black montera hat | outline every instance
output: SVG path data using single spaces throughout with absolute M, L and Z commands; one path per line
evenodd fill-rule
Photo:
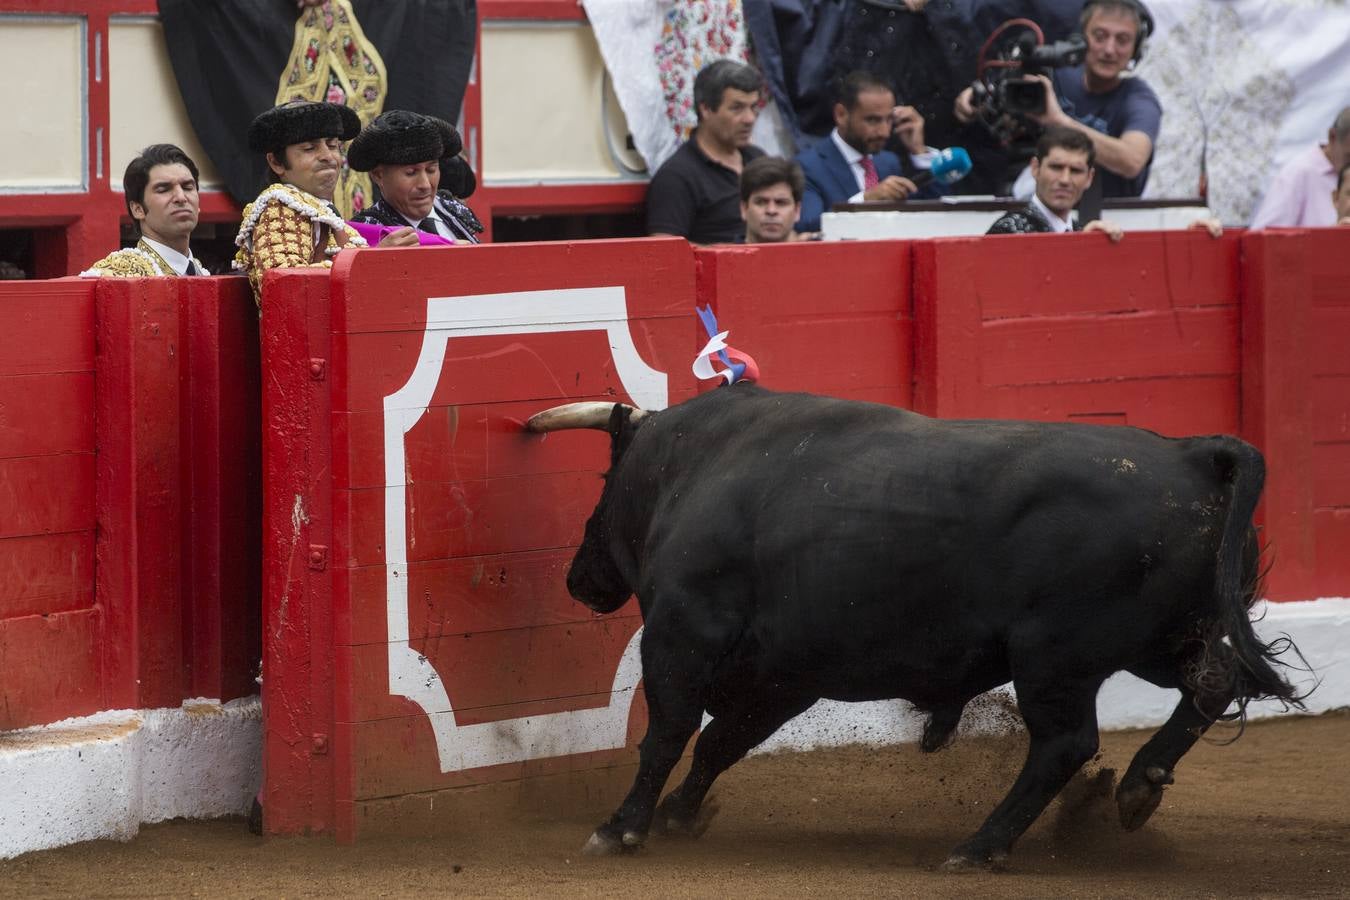
M 324 138 L 338 138 L 345 141 L 356 137 L 361 127 L 360 119 L 354 111 L 342 105 L 301 100 L 294 100 L 267 110 L 255 118 L 248 128 L 247 139 L 249 148 L 255 152 L 264 153 L 297 143 Z
M 350 145 L 347 153 L 348 165 L 355 171 L 369 171 L 379 165 L 411 165 L 457 155 L 462 149 L 461 138 L 453 126 L 441 119 L 403 110 L 394 110 L 382 114 L 365 127 Z
M 440 188 L 448 191 L 459 199 L 465 199 L 472 195 L 476 189 L 477 183 L 475 174 L 465 159 L 457 154 L 453 156 L 443 157 L 440 161 Z

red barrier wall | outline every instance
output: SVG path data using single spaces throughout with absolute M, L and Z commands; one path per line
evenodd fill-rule
M 33 724 L 107 708 L 173 705 L 186 697 L 247 695 L 262 643 L 266 653 L 266 818 L 270 831 L 334 831 L 347 840 L 377 820 L 429 813 L 437 790 L 617 763 L 641 727 L 634 607 L 597 619 L 566 597 L 563 574 L 599 490 L 608 444 L 602 434 L 524 436 L 518 424 L 540 408 L 578 398 L 623 399 L 654 408 L 696 392 L 688 365 L 705 339 L 691 309 L 712 302 L 733 343 L 757 357 L 767 385 L 905 404 L 933 414 L 1127 422 L 1173 434 L 1235 430 L 1263 448 L 1269 464 L 1263 536 L 1275 555 L 1268 591 L 1279 600 L 1350 593 L 1350 437 L 1348 231 L 1230 236 L 1136 234 L 1113 246 L 1097 235 L 694 249 L 674 239 L 345 254 L 331 272 L 273 272 L 261 335 L 248 287 L 240 278 L 0 284 L 0 648 L 7 660 L 0 728 Z M 265 617 L 260 629 L 256 593 L 265 574 Z
M 196 695 L 229 699 L 254 693 L 253 671 L 260 653 L 257 565 L 258 381 L 256 314 L 246 285 L 237 279 L 71 280 L 0 284 L 0 510 L 0 634 L 5 662 L 0 729 L 39 724 L 105 709 L 171 706 Z
M 1274 565 L 1269 582 L 1271 595 L 1281 599 L 1350 594 L 1350 429 L 1350 365 L 1346 350 L 1350 336 L 1350 280 L 1345 269 L 1350 236 L 1343 228 L 1312 231 L 1252 233 L 1243 238 L 1244 270 L 1243 313 L 1243 434 L 1265 452 L 1269 470 L 1262 508 Z
M 762 383 L 776 390 L 805 391 L 909 407 L 913 399 L 913 321 L 911 293 L 911 244 L 900 240 L 733 246 L 696 250 L 699 305 L 713 305 L 722 328 L 731 328 L 730 344 L 753 355 L 762 372 Z
M 662 240 L 360 253 L 340 259 L 332 274 L 292 272 L 269 275 L 264 321 L 266 504 L 266 825 L 269 831 L 334 831 L 344 841 L 389 820 L 425 822 L 441 790 L 613 765 L 642 728 L 641 704 L 634 705 L 636 609 L 595 619 L 565 595 L 564 572 L 595 499 L 608 448 L 603 435 L 526 436 L 518 426 L 532 412 L 574 398 L 622 399 L 656 407 L 641 373 L 656 369 L 672 403 L 694 392 L 688 365 L 706 339 L 691 312 L 696 302 L 713 304 L 732 344 L 756 356 L 766 385 L 906 404 L 942 416 L 1009 416 L 1137 424 L 1167 433 L 1241 432 L 1265 448 L 1271 471 L 1265 537 L 1278 549 L 1273 596 L 1311 598 L 1344 585 L 1345 433 L 1343 346 L 1350 333 L 1343 285 L 1346 233 L 1324 233 L 1314 240 L 1170 233 L 1130 235 L 1118 246 L 1097 235 L 698 249 Z M 1286 541 L 1303 553 L 1282 576 Z
M 0 657 L 5 663 L 0 685 L 0 730 L 92 712 L 104 707 L 99 652 L 102 625 L 94 591 L 95 565 L 94 284 L 66 281 L 35 284 L 0 282 Z
M 986 240 L 977 238 L 923 242 L 915 245 L 916 318 L 920 321 L 916 408 L 931 415 L 1085 421 L 1137 425 L 1172 435 L 1239 431 L 1238 394 L 1239 354 L 1238 237 L 1229 235 L 1217 241 L 1195 231 L 1132 234 L 1116 245 L 1095 234 Z

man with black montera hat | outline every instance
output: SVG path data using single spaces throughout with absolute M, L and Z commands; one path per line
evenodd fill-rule
M 282 267 L 331 267 L 333 257 L 344 248 L 367 246 L 366 241 L 344 221 L 331 202 L 342 164 L 342 143 L 357 136 L 361 123 L 356 113 L 342 105 L 294 100 L 261 113 L 250 125 L 248 135 L 249 148 L 266 156 L 272 181 L 245 210 L 236 242 L 235 269 L 247 273 L 257 302 L 261 304 L 261 285 L 265 270 Z M 415 246 L 417 237 L 409 230 L 406 234 L 388 236 L 379 246 Z
M 354 217 L 355 222 L 397 228 L 410 227 L 440 240 L 421 239 L 421 243 L 478 243 L 482 226 L 476 216 L 457 196 L 440 186 L 454 182 L 460 190 L 473 188 L 473 175 L 459 155 L 463 142 L 452 125 L 438 118 L 396 109 L 380 115 L 360 132 L 348 150 L 348 164 L 354 171 L 369 171 L 383 198 Z

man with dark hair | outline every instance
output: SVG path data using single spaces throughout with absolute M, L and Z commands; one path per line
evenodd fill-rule
M 441 190 L 443 161 L 458 158 L 463 142 L 453 126 L 441 119 L 401 110 L 393 110 L 382 114 L 362 130 L 348 149 L 348 164 L 354 171 L 369 172 L 383 198 L 354 217 L 353 222 L 403 232 L 415 238 L 411 243 L 477 243 L 482 226 L 472 211 L 450 192 Z
M 885 80 L 869 72 L 855 71 L 842 78 L 833 109 L 835 128 L 827 136 L 796 156 L 807 178 L 802 217 L 797 226 L 802 231 L 818 231 L 822 214 L 838 202 L 897 202 L 912 196 L 920 199 L 940 196 L 945 190 L 936 180 L 920 190 L 906 173 L 912 174 L 931 164 L 931 152 L 924 142 L 924 122 L 912 107 L 897 105 L 893 90 Z M 883 149 L 893 133 L 899 138 L 909 158 L 903 161 L 894 153 Z
M 1250 225 L 1252 229 L 1271 227 L 1312 227 L 1332 225 L 1337 221 L 1336 211 L 1325 199 L 1336 192 L 1337 174 L 1350 160 L 1350 106 L 1340 111 L 1329 129 L 1326 144 L 1307 146 L 1291 159 L 1271 180 L 1253 215 Z
M 1338 176 L 1336 189 L 1333 193 L 1332 197 L 1335 210 L 1337 224 L 1343 226 L 1350 226 L 1350 162 L 1341 167 Z
M 1024 209 L 1006 213 L 993 223 L 986 234 L 1060 233 L 1079 230 L 1105 232 L 1113 242 L 1121 240 L 1122 232 L 1118 226 L 1097 219 L 1083 226 L 1076 222 L 1072 212 L 1094 177 L 1094 142 L 1079 130 L 1064 128 L 1048 128 L 1041 137 L 1030 165 L 1037 191 Z
M 332 202 L 342 163 L 342 144 L 358 135 L 361 127 L 359 116 L 345 105 L 293 100 L 263 112 L 253 120 L 248 131 L 249 148 L 264 155 L 273 181 L 255 200 L 244 208 L 241 226 L 235 242 L 239 248 L 233 266 L 248 275 L 256 300 L 260 304 L 263 273 L 269 269 L 283 267 L 331 267 L 333 256 L 346 247 L 364 247 L 367 243 L 339 214 Z M 410 230 L 401 236 L 387 235 L 380 246 L 414 245 L 417 239 Z
M 744 243 L 776 243 L 797 239 L 793 227 L 800 217 L 805 181 L 802 171 L 796 163 L 776 156 L 766 156 L 754 160 L 746 165 L 740 180 L 740 210 L 745 223 Z
M 178 147 L 170 144 L 157 144 L 146 148 L 129 163 L 123 177 L 124 196 L 128 212 L 139 230 L 139 238 L 135 246 L 118 250 L 98 261 L 81 274 L 90 277 L 106 276 L 139 277 L 198 275 L 208 274 L 203 266 L 193 258 L 190 247 L 190 237 L 197 224 L 199 215 L 198 170 L 194 162 Z
M 649 234 L 682 236 L 694 243 L 703 244 L 733 241 L 743 228 L 738 206 L 739 177 L 745 165 L 764 153 L 749 142 L 759 103 L 760 76 L 753 68 L 725 58 L 707 65 L 696 75 L 693 93 L 698 124 L 690 138 L 653 174 L 647 195 L 647 224 Z
M 1152 30 L 1153 22 L 1140 0 L 1087 0 L 1080 15 L 1080 29 L 1087 45 L 1083 65 L 1054 69 L 1052 75 L 1033 76 L 1044 85 L 1045 111 L 1032 117 L 1043 127 L 1059 127 L 1076 129 L 1091 138 L 1102 173 L 1103 197 L 1138 197 L 1145 187 L 1162 116 L 1161 104 L 1153 90 L 1143 79 L 1125 75 L 1142 56 L 1144 42 Z M 961 122 L 970 122 L 976 116 L 969 87 L 958 96 L 954 112 Z

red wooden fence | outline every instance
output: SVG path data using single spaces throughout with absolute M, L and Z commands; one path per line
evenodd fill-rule
M 259 484 L 257 322 L 250 295 L 239 279 L 67 280 L 0 284 L 0 628 L 1 684 L 0 729 L 40 724 L 106 709 L 173 706 L 198 695 L 227 700 L 251 694 L 260 649 L 258 583 Z
M 105 708 L 100 663 L 102 624 L 95 600 L 95 550 L 94 285 L 70 281 L 33 284 L 0 281 L 0 658 L 5 662 L 0 688 L 0 729 L 40 723 Z
M 262 329 L 241 278 L 0 284 L 0 650 L 6 662 L 0 728 L 19 727 L 108 708 L 174 705 L 186 697 L 251 694 L 255 663 L 265 653 L 265 814 L 269 831 L 334 831 L 344 840 L 389 819 L 430 813 L 437 791 L 618 762 L 640 728 L 634 607 L 597 619 L 567 598 L 562 577 L 599 489 L 608 449 L 604 435 L 525 436 L 519 424 L 535 410 L 577 398 L 621 399 L 656 408 L 699 391 L 688 368 L 704 337 L 691 310 L 710 302 L 734 344 L 758 358 L 766 385 L 897 403 L 942 416 L 1003 416 L 1130 423 L 1172 434 L 1235 430 L 1264 449 L 1270 473 L 1262 517 L 1275 564 L 1268 587 L 1277 600 L 1350 593 L 1350 362 L 1350 230 L 1229 236 L 1133 234 L 1114 246 L 1099 235 L 693 249 L 676 239 L 368 252 L 344 255 L 332 271 L 270 274 Z

